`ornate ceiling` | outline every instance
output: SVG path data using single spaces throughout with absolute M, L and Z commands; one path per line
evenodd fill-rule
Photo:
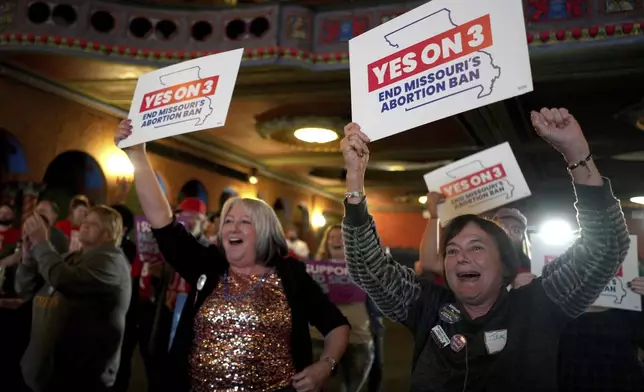
M 552 24 L 531 26 L 527 38 L 530 42 L 535 92 L 429 124 L 373 143 L 367 189 L 371 196 L 371 203 L 383 209 L 419 209 L 418 197 L 427 191 L 421 176 L 436 167 L 506 141 L 510 142 L 533 191 L 545 195 L 569 194 L 568 179 L 562 161 L 552 149 L 534 135 L 528 121 L 528 111 L 545 106 L 567 107 L 580 119 L 604 174 L 613 178 L 613 186 L 623 199 L 644 192 L 640 176 L 644 168 L 644 133 L 634 125 L 633 114 L 642 108 L 644 77 L 641 26 L 626 23 L 622 18 L 617 27 L 623 36 L 628 31 L 633 38 L 614 38 L 614 45 L 607 41 L 612 35 L 610 25 L 594 31 L 595 20 L 578 22 L 579 29 L 567 21 L 562 31 Z M 312 69 L 310 62 L 277 61 L 242 67 L 225 127 L 182 136 L 178 139 L 194 149 L 226 151 L 265 171 L 269 171 L 341 197 L 344 191 L 342 158 L 338 151 L 338 140 L 323 145 L 303 143 L 293 137 L 293 131 L 302 126 L 325 126 L 342 135 L 342 125 L 351 119 L 349 76 L 345 57 L 338 54 L 339 62 L 324 69 Z M 3 47 L 0 39 L 0 71 L 27 82 L 37 80 L 55 85 L 111 107 L 127 111 L 138 76 L 170 62 L 138 56 L 120 55 L 120 47 L 105 51 L 102 47 L 71 48 L 43 50 L 43 44 Z M 203 0 L 164 0 L 145 3 L 209 5 L 218 2 Z M 630 107 L 635 109 L 623 115 L 617 115 Z

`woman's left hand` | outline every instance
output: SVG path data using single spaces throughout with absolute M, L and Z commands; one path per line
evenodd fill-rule
M 628 283 L 628 287 L 634 292 L 640 295 L 644 295 L 644 277 L 637 277 Z
M 532 111 L 531 116 L 532 124 L 537 132 L 543 139 L 549 143 L 565 157 L 569 164 L 577 163 L 585 159 L 589 154 L 590 150 L 586 139 L 577 121 L 565 108 L 557 109 L 551 109 L 543 108 L 540 112 Z
M 316 392 L 320 391 L 324 383 L 331 373 L 331 369 L 328 363 L 324 361 L 318 361 L 292 377 L 293 382 L 293 386 L 297 392 Z

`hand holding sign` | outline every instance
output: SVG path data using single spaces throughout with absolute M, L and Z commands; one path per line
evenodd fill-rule
M 347 170 L 347 176 L 363 177 L 366 170 L 370 153 L 367 144 L 370 140 L 361 130 L 359 125 L 354 123 L 349 123 L 344 129 L 345 136 L 341 142 L 341 149 L 345 162 L 345 166 Z
M 431 219 L 438 219 L 438 205 L 444 202 L 445 198 L 443 194 L 436 192 L 429 192 L 427 195 L 426 207 Z
M 117 127 L 115 133 L 114 141 L 116 146 L 119 146 L 120 142 L 128 138 L 132 133 L 132 129 L 131 120 L 127 119 L 121 121 Z M 145 151 L 145 143 L 132 146 L 122 149 L 127 152 L 132 151 Z
M 637 277 L 627 284 L 629 289 L 638 294 L 644 296 L 644 277 Z
M 540 112 L 532 111 L 531 116 L 532 123 L 537 133 L 563 155 L 570 164 L 585 160 L 590 151 L 588 143 L 584 135 L 579 124 L 573 116 L 565 108 L 555 109 L 542 108 Z

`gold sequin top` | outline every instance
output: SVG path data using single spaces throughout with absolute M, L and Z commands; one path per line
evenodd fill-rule
M 220 392 L 237 391 L 270 392 L 289 386 L 295 371 L 291 354 L 291 331 L 292 327 L 291 312 L 279 277 L 274 273 L 270 273 L 258 287 L 245 297 L 226 299 L 224 295 L 224 278 L 198 311 L 194 323 L 195 336 L 190 359 L 190 375 L 194 392 Z M 240 296 L 248 292 L 260 280 L 260 276 L 248 276 L 235 274 L 229 271 L 228 280 L 228 296 Z

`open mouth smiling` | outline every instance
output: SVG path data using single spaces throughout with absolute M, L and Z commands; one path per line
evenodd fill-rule
M 480 278 L 481 274 L 477 272 L 471 271 L 467 271 L 469 272 L 461 272 L 457 273 L 457 278 L 462 281 L 469 282 L 474 282 L 478 280 Z
M 243 243 L 243 240 L 239 238 L 234 238 L 234 237 L 229 239 L 229 244 L 232 245 L 239 245 Z

